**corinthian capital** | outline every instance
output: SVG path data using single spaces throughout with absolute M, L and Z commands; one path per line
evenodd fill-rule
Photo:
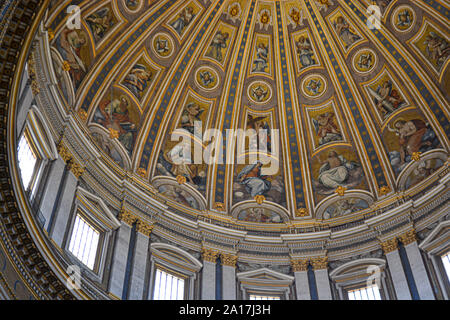
M 291 265 L 294 272 L 298 272 L 307 271 L 308 267 L 309 261 L 308 259 L 294 259 L 296 260 L 291 260 Z
M 396 238 L 392 238 L 394 239 L 391 239 L 381 243 L 381 245 L 382 249 L 385 254 L 392 252 L 398 249 L 398 242 Z
M 206 248 L 202 248 L 202 257 L 204 261 L 206 261 L 216 263 L 217 258 L 219 254 L 218 252 L 212 249 Z
M 318 270 L 327 269 L 328 263 L 328 257 L 324 256 L 326 257 L 322 257 L 312 258 L 311 260 L 311 264 L 314 270 Z
M 231 254 L 222 254 L 220 255 L 221 257 L 222 265 L 234 267 L 236 266 L 236 263 L 238 259 L 238 256 Z
M 403 245 L 407 245 L 416 241 L 417 241 L 417 239 L 415 229 L 412 229 L 403 234 L 401 236 L 400 234 L 400 239 Z

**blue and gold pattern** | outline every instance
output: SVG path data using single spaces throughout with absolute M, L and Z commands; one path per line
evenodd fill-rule
M 180 201 L 191 210 L 206 210 L 229 214 L 244 205 L 248 210 L 237 215 L 242 221 L 284 223 L 290 220 L 315 218 L 326 219 L 362 212 L 379 199 L 393 196 L 399 189 L 415 185 L 424 179 L 424 172 L 440 170 L 450 145 L 449 103 L 446 90 L 450 81 L 450 30 L 441 20 L 449 19 L 449 8 L 442 1 L 422 0 L 418 2 L 357 0 L 190 0 L 136 1 L 114 0 L 97 1 L 78 0 L 61 2 L 52 6 L 45 21 L 55 74 L 65 108 L 78 115 L 102 151 L 121 169 L 134 172 L 150 184 L 157 181 L 175 185 L 172 194 L 188 196 Z M 278 171 L 265 177 L 258 163 L 184 165 L 176 166 L 170 163 L 177 143 L 169 142 L 170 134 L 177 128 L 185 128 L 204 151 L 208 144 L 199 137 L 209 129 L 217 128 L 223 135 L 222 157 L 224 161 L 236 154 L 238 145 L 226 140 L 228 130 L 258 128 L 280 130 L 280 154 L 269 154 L 279 165 Z M 81 30 L 67 31 L 69 5 L 77 5 L 81 10 Z M 368 29 L 368 5 L 381 5 L 381 25 L 379 29 Z M 202 133 L 193 127 L 193 121 L 202 121 Z M 425 153 L 424 165 L 413 160 Z M 185 200 L 194 194 L 196 203 Z M 245 149 L 244 157 L 252 152 Z M 274 135 L 266 138 L 272 143 Z M 273 212 L 274 205 L 282 207 Z

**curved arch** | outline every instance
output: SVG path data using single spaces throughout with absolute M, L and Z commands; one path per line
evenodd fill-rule
M 360 259 L 346 263 L 330 272 L 329 276 L 332 278 L 346 273 L 345 271 L 346 271 L 355 267 L 368 265 L 367 266 L 373 265 L 381 267 L 385 267 L 386 263 L 386 261 L 382 259 L 376 258 L 363 258 L 365 259 Z

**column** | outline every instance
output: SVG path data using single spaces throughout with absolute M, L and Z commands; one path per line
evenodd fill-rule
M 216 281 L 215 277 L 216 273 L 216 263 L 218 252 L 207 248 L 202 248 L 203 266 L 202 273 L 201 296 L 201 300 L 215 300 L 215 287 Z
M 419 295 L 421 300 L 436 300 L 431 285 L 417 242 L 416 234 L 414 229 L 413 229 L 405 233 L 400 236 L 400 239 L 404 246 L 406 251 L 411 269 L 417 288 Z
M 42 203 L 50 205 L 43 214 L 46 220 L 46 228 L 50 236 L 58 246 L 62 247 L 64 238 L 67 231 L 67 226 L 71 212 L 72 204 L 74 200 L 79 177 L 83 174 L 84 169 L 62 141 L 58 146 L 58 152 L 61 158 L 66 164 L 62 167 L 61 180 L 56 190 L 51 187 L 52 183 L 47 183 L 50 190 L 46 190 L 45 189 L 46 195 Z M 55 195 L 47 194 L 51 190 L 54 190 Z M 55 170 L 59 167 L 57 161 L 55 164 Z M 55 177 L 51 174 L 49 178 L 50 179 Z M 56 175 L 58 175 L 59 171 L 56 171 Z
M 128 212 L 123 210 L 119 217 L 121 221 L 121 226 L 117 231 L 110 276 L 109 283 L 109 292 L 118 298 L 121 298 L 123 293 L 125 278 L 127 264 L 127 260 L 130 242 L 131 237 L 132 227 L 131 227 L 135 220 Z
M 60 201 L 57 205 L 55 213 L 54 221 L 54 225 L 50 230 L 50 236 L 58 246 L 62 247 L 63 240 L 65 235 L 68 230 L 68 224 L 71 213 L 72 206 L 75 196 L 78 183 L 78 175 L 76 175 L 72 172 L 68 172 L 62 191 Z
M 19 109 L 17 115 L 16 121 L 17 136 L 19 136 L 23 129 L 25 124 L 28 113 L 34 99 L 31 88 L 31 80 L 27 79 L 25 74 L 22 83 L 23 89 L 21 90 L 20 97 L 18 103 Z
M 309 261 L 306 259 L 298 259 L 294 260 L 291 260 L 291 265 L 294 272 L 297 300 L 311 300 L 311 296 L 309 288 L 308 274 L 307 273 Z
M 223 291 L 222 295 L 224 300 L 236 300 L 236 264 L 238 257 L 232 254 L 221 254 L 222 271 L 223 287 Z
M 55 204 L 58 192 L 65 168 L 65 162 L 59 157 L 52 162 L 50 171 L 45 186 L 40 204 L 39 210 L 42 214 L 45 220 L 44 226 L 44 230 L 48 230 L 49 224 L 51 217 L 54 204 Z
M 315 277 L 318 296 L 319 300 L 332 300 L 332 296 L 331 291 L 330 284 L 327 267 L 328 267 L 328 257 L 321 257 L 317 258 L 311 258 L 311 264 L 313 268 Z
M 389 269 L 393 282 L 394 287 L 398 300 L 411 300 L 412 298 L 404 270 L 402 264 L 398 250 L 398 243 L 396 238 L 394 238 L 389 240 L 382 243 L 381 244 L 383 250 L 387 260 Z
M 137 235 L 135 251 L 132 272 L 130 288 L 129 295 L 128 299 L 133 300 L 139 300 L 143 299 L 144 292 L 145 280 L 148 257 L 148 253 L 149 239 L 153 226 L 143 221 L 139 221 L 137 227 Z

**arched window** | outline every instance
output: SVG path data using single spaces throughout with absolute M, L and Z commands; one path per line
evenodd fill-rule
M 389 290 L 388 283 L 389 283 L 386 271 L 386 260 L 375 258 L 369 258 L 365 259 L 360 259 L 346 263 L 330 272 L 330 277 L 339 294 L 339 300 L 387 300 L 391 298 L 391 290 Z
M 157 267 L 155 276 L 153 292 L 153 300 L 183 300 L 185 297 L 185 277 L 177 275 L 171 273 L 161 269 L 161 267 Z
M 29 199 L 33 202 L 37 190 L 42 180 L 44 169 L 48 164 L 58 156 L 56 146 L 51 136 L 45 120 L 41 113 L 36 106 L 32 105 L 28 112 L 25 125 L 18 139 L 17 146 L 17 162 L 24 190 L 28 192 Z
M 70 241 L 68 250 L 78 259 L 90 269 L 93 270 L 94 268 L 97 255 L 100 233 L 95 227 L 79 214 L 77 214 L 74 224 L 73 230 Z
M 240 293 L 240 300 L 288 300 L 292 298 L 293 294 L 293 289 L 294 277 L 287 275 L 265 268 L 255 270 L 242 272 L 236 274 L 239 283 Z
M 442 262 L 447 275 L 448 280 L 450 281 L 450 251 L 447 252 L 447 253 L 441 256 Z
M 196 295 L 195 288 L 198 287 L 198 273 L 203 266 L 197 259 L 187 252 L 171 245 L 159 243 L 153 243 L 151 246 L 151 260 L 152 264 L 150 276 L 149 300 L 191 300 L 196 299 Z
M 450 297 L 450 247 L 449 243 L 450 235 L 450 221 L 443 221 L 431 231 L 425 239 L 419 244 L 419 248 L 427 254 L 424 256 L 430 273 L 434 282 L 438 298 L 448 300 Z
M 28 130 L 26 130 L 21 136 L 19 140 L 17 151 L 17 156 L 20 172 L 21 177 L 24 189 L 28 190 L 35 171 L 38 160 L 36 153 L 33 149 L 30 140 Z
M 280 296 L 262 295 L 250 294 L 249 299 L 250 300 L 281 300 Z
M 96 281 L 102 283 L 108 252 L 111 248 L 110 244 L 113 233 L 121 224 L 100 198 L 91 193 L 79 186 L 76 191 L 74 207 L 72 214 L 68 222 L 66 232 L 66 238 L 62 245 L 71 263 L 78 265 L 86 271 L 86 275 L 91 279 Z
M 373 285 L 372 285 L 360 287 L 356 289 L 351 289 L 347 290 L 348 298 L 350 300 L 382 300 L 381 297 L 380 293 L 380 289 L 377 284 Z

